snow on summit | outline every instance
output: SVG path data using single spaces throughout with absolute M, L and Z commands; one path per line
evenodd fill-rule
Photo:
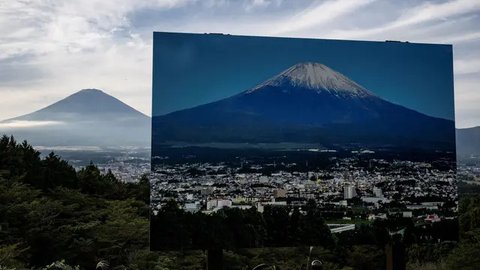
M 366 97 L 375 95 L 358 84 L 342 74 L 320 63 L 308 62 L 297 64 L 285 70 L 279 74 L 248 91 L 248 93 L 252 92 L 265 86 L 272 86 L 281 87 L 287 84 L 294 87 L 300 87 L 314 90 L 318 92 L 318 93 L 326 91 L 335 95 Z

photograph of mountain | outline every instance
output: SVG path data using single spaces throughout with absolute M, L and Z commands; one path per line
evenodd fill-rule
M 342 74 L 322 64 L 309 62 L 296 64 L 277 75 L 252 88 L 228 98 L 195 107 L 174 112 L 164 115 L 154 117 L 154 143 L 173 141 L 206 143 L 211 142 L 256 143 L 289 142 L 315 143 L 324 145 L 355 144 L 401 147 L 414 145 L 421 148 L 432 147 L 454 151 L 454 121 L 430 116 L 418 112 L 385 100 L 371 92 Z
M 152 116 L 151 239 L 152 250 L 293 246 L 312 245 L 331 246 L 336 241 L 346 241 L 345 235 L 358 234 L 364 224 L 388 232 L 406 230 L 408 241 L 422 242 L 455 241 L 457 224 L 456 154 L 453 91 L 452 49 L 450 45 L 254 37 L 206 34 L 154 33 Z M 376 244 L 366 239 L 355 244 Z

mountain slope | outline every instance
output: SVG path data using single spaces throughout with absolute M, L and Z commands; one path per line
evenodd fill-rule
M 55 146 L 79 146 L 83 145 L 98 146 L 148 146 L 150 142 L 150 118 L 117 99 L 97 89 L 84 89 L 35 112 L 0 122 L 0 133 L 12 134 L 19 139 L 26 139 L 34 145 Z
M 228 98 L 211 103 L 153 118 L 153 142 L 177 141 L 196 142 L 307 142 L 323 143 L 327 145 L 342 144 L 374 144 L 378 145 L 428 147 L 439 147 L 451 150 L 454 146 L 455 131 L 453 121 L 428 116 L 382 99 L 342 74 L 318 63 L 299 63 L 253 88 Z
M 471 155 L 475 155 L 480 156 L 480 127 L 473 127 L 471 128 L 457 129 L 457 135 L 456 139 L 457 143 L 457 152 L 459 157 L 467 157 Z
M 109 95 L 98 89 L 83 89 L 65 98 L 46 107 L 32 113 L 10 119 L 8 120 L 35 120 L 39 121 L 44 120 L 71 120 L 77 121 L 81 119 L 91 119 L 92 117 L 96 117 L 100 120 L 105 120 L 105 118 L 114 118 L 123 117 L 139 119 L 148 119 L 148 116 L 145 115 L 112 96 Z

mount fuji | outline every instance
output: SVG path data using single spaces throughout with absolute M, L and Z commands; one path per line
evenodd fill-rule
M 344 75 L 320 63 L 307 62 L 294 65 L 273 77 L 252 88 L 225 99 L 152 118 L 153 143 L 162 143 L 175 141 L 199 143 L 216 142 L 251 143 L 284 142 L 316 143 L 338 146 L 353 144 L 396 147 L 411 147 L 455 150 L 455 130 L 453 121 L 432 117 L 385 100 L 371 92 Z
M 26 140 L 34 146 L 81 146 L 114 147 L 132 146 L 137 147 L 148 147 L 150 143 L 150 132 L 151 122 L 150 118 L 119 100 L 98 89 L 83 89 L 63 99 L 37 111 L 21 116 L 6 120 L 0 122 L 0 134 L 12 135 L 18 140 Z

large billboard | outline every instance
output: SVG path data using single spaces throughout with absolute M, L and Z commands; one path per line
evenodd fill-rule
M 457 205 L 452 47 L 448 45 L 405 43 L 238 36 L 215 34 L 192 34 L 155 32 L 154 36 L 153 68 L 152 159 L 151 202 L 151 247 L 155 250 L 319 245 L 330 248 L 352 241 L 356 244 L 380 244 L 392 231 L 405 231 L 406 238 L 414 242 L 457 240 L 456 209 Z

